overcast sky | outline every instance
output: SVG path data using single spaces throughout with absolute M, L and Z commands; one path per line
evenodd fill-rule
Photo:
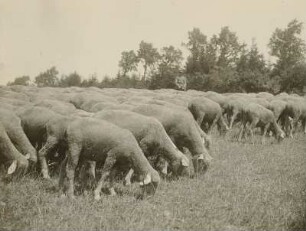
M 181 43 L 187 41 L 187 32 L 197 26 L 207 37 L 219 33 L 222 26 L 229 26 L 232 31 L 236 32 L 241 42 L 250 44 L 254 36 L 261 51 L 268 57 L 267 43 L 276 27 L 283 28 L 294 18 L 303 22 L 306 28 L 306 0 L 106 0 L 92 0 L 88 1 L 78 0 L 0 0 L 0 84 L 5 84 L 18 76 L 28 75 L 33 79 L 39 73 L 55 65 L 62 75 L 75 71 L 86 77 L 93 73 L 97 73 L 100 79 L 106 74 L 113 76 L 118 72 L 118 62 L 122 51 L 126 50 L 137 49 L 141 40 L 151 42 L 158 48 L 169 45 L 173 45 L 182 49 Z M 306 37 L 304 29 L 303 36 Z

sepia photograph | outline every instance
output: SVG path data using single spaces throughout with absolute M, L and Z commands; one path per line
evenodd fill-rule
M 306 0 L 88 0 L 0 0 L 0 231 L 33 230 L 76 231 L 116 230 L 274 231 L 306 231 Z

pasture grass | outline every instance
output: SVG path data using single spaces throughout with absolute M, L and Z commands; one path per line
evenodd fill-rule
M 258 138 L 254 145 L 247 141 L 239 143 L 229 136 L 223 137 L 214 136 L 214 142 L 210 152 L 214 159 L 207 173 L 192 179 L 183 178 L 176 181 L 169 182 L 163 181 L 154 197 L 143 200 L 136 200 L 135 191 L 139 190 L 137 183 L 127 188 L 118 183 L 117 188 L 119 195 L 115 197 L 104 195 L 99 202 L 94 201 L 92 195 L 84 196 L 78 196 L 73 200 L 59 198 L 57 192 L 53 189 L 57 184 L 57 178 L 45 182 L 41 178 L 25 177 L 18 181 L 7 184 L 0 182 L 0 230 L 144 230 L 302 230 L 306 230 L 306 137 L 302 134 L 297 134 L 294 139 L 286 139 L 279 144 L 269 137 L 265 145 L 261 145 Z

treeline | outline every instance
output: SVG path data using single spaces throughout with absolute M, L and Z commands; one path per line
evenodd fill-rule
M 208 37 L 196 28 L 188 32 L 188 40 L 181 45 L 190 52 L 184 63 L 182 50 L 173 46 L 168 46 L 158 49 L 151 43 L 141 41 L 138 50 L 123 51 L 118 65 L 120 69 L 115 77 L 104 77 L 101 82 L 96 75 L 92 75 L 88 79 L 84 79 L 76 72 L 59 77 L 58 71 L 53 67 L 35 77 L 34 81 L 37 86 L 49 86 L 66 87 L 73 86 L 88 87 L 93 86 L 103 88 L 107 87 L 128 88 L 146 88 L 150 89 L 167 88 L 175 88 L 175 78 L 179 76 L 185 76 L 187 80 L 187 89 L 206 90 L 221 92 L 250 92 L 267 91 L 275 93 L 282 91 L 299 93 L 303 93 L 303 88 L 306 84 L 306 68 L 305 53 L 306 49 L 305 42 L 301 37 L 303 27 L 302 23 L 293 19 L 284 29 L 276 28 L 269 41 L 268 46 L 270 54 L 276 60 L 273 64 L 268 62 L 260 52 L 254 39 L 250 47 L 240 41 L 236 34 L 227 27 L 223 27 L 218 34 Z M 22 76 L 7 85 L 20 84 L 25 85 L 30 84 L 30 76 Z

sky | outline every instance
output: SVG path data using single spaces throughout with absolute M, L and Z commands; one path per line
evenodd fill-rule
M 137 50 L 140 41 L 152 42 L 156 48 L 172 45 L 183 50 L 185 55 L 189 54 L 181 43 L 187 41 L 189 31 L 196 27 L 209 37 L 220 32 L 221 27 L 226 26 L 236 33 L 241 42 L 251 44 L 254 37 L 261 52 L 269 59 L 267 44 L 275 28 L 285 28 L 288 23 L 295 18 L 304 23 L 305 28 L 302 35 L 306 40 L 306 0 L 151 0 L 29 0 L 25 1 L 15 0 L 0 0 L 0 85 L 3 85 L 17 77 L 24 75 L 28 75 L 33 79 L 41 72 L 53 66 L 57 68 L 61 74 L 67 74 L 76 71 L 85 78 L 96 72 L 100 81 L 104 75 L 114 76 L 118 71 L 118 64 L 123 50 Z

